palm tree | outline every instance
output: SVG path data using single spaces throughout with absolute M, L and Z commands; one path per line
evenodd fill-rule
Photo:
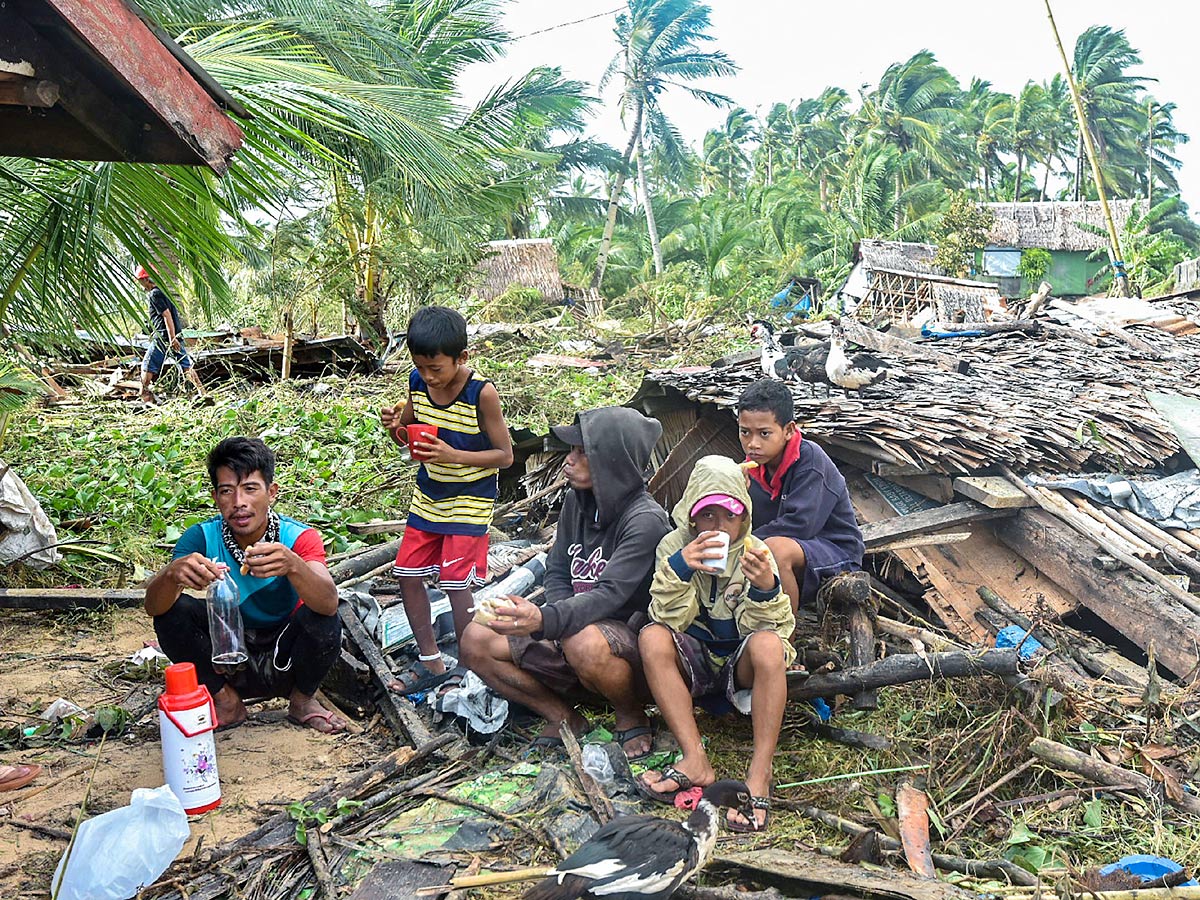
M 1053 163 L 1057 161 L 1061 174 L 1066 175 L 1072 170 L 1067 160 L 1077 144 L 1078 130 L 1069 87 L 1063 75 L 1057 74 L 1043 84 L 1046 100 L 1046 120 L 1043 131 L 1044 151 L 1043 161 L 1045 168 L 1040 195 L 1043 200 L 1048 199 L 1048 189 Z
M 1025 163 L 1041 157 L 1046 147 L 1045 135 L 1052 113 L 1043 86 L 1030 80 L 1012 103 L 1010 124 L 1010 150 L 1016 155 L 1016 167 L 1013 198 L 1014 203 L 1021 199 L 1022 185 Z
M 703 156 L 706 169 L 714 172 L 727 194 L 732 194 L 736 185 L 740 186 L 742 180 L 751 167 L 751 159 L 745 147 L 758 136 L 754 117 L 742 107 L 736 107 L 728 113 L 722 128 L 711 130 L 705 135 L 703 143 Z
M 1173 103 L 1160 103 L 1148 96 L 1144 105 L 1147 121 L 1145 151 L 1145 195 L 1147 200 L 1153 201 L 1155 182 L 1159 183 L 1170 194 L 1177 193 L 1179 188 L 1175 173 L 1180 169 L 1182 162 L 1173 154 L 1177 145 L 1188 142 L 1189 137 L 1176 129 L 1172 118 L 1177 106 Z
M 957 105 L 960 89 L 956 79 L 938 63 L 931 52 L 922 50 L 906 61 L 889 65 L 876 89 L 865 95 L 859 114 L 867 126 L 869 143 L 893 148 L 898 152 L 892 159 L 899 166 L 895 169 L 894 200 L 898 201 L 908 184 L 929 177 L 943 177 L 959 182 L 962 160 L 967 158 L 967 144 L 961 128 Z M 893 206 L 896 217 L 894 227 L 899 228 L 907 211 L 897 201 Z
M 964 130 L 975 135 L 975 151 L 980 168 L 983 196 L 986 201 L 991 201 L 993 194 L 993 173 L 1003 171 L 1004 166 L 1001 156 L 1010 150 L 1013 98 L 1008 94 L 991 90 L 990 82 L 974 78 L 962 98 L 962 112 L 964 119 Z
M 780 102 L 773 105 L 759 128 L 759 139 L 758 156 L 762 160 L 766 184 L 770 186 L 774 183 L 777 169 L 784 157 L 784 152 L 792 143 L 792 127 L 789 107 L 784 103 Z
M 1101 171 L 1108 188 L 1113 175 L 1109 164 L 1122 147 L 1135 152 L 1145 119 L 1139 99 L 1147 79 L 1127 74 L 1128 69 L 1141 64 L 1141 57 L 1129 43 L 1123 30 L 1115 30 L 1107 26 L 1091 26 L 1078 37 L 1074 50 L 1072 68 L 1078 87 L 1086 125 L 1095 146 Z M 1083 137 L 1079 135 L 1074 195 L 1077 200 L 1082 199 L 1084 158 Z
M 636 150 L 639 182 L 656 273 L 663 272 L 662 253 L 653 217 L 653 205 L 645 175 L 645 143 L 648 136 L 666 147 L 679 146 L 682 140 L 660 106 L 661 95 L 675 86 L 702 100 L 717 106 L 728 104 L 728 98 L 688 83 L 701 78 L 733 75 L 738 68 L 722 51 L 703 51 L 701 45 L 712 40 L 709 6 L 696 0 L 628 0 L 628 9 L 617 17 L 615 32 L 619 47 L 601 82 L 601 88 L 611 77 L 620 76 L 622 84 L 619 105 L 622 117 L 631 116 L 630 137 L 610 193 L 608 214 L 591 286 L 598 289 L 603 279 L 619 203 L 630 161 Z
M 850 118 L 848 111 L 849 94 L 841 88 L 827 86 L 817 98 L 798 105 L 796 110 L 798 165 L 802 163 L 817 180 L 822 210 L 828 211 L 832 182 L 845 163 L 845 155 L 848 141 L 847 128 Z M 811 102 L 811 109 L 800 109 Z

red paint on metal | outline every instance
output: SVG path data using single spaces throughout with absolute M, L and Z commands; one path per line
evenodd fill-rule
M 199 159 L 219 174 L 223 174 L 231 157 L 242 144 L 242 130 L 228 117 L 207 92 L 135 14 L 120 0 L 43 0 L 58 12 L 87 45 L 91 47 L 130 88 L 144 100 L 161 121 L 191 147 Z

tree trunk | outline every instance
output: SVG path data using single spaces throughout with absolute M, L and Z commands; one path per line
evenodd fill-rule
M 617 173 L 610 196 L 605 226 L 590 287 L 595 290 L 599 290 L 605 271 L 615 228 L 619 200 L 623 190 L 629 163 L 640 135 L 643 109 L 640 99 L 636 105 L 635 119 L 629 141 L 623 155 L 621 167 Z
M 1023 169 L 1024 157 L 1022 153 L 1018 153 L 1016 161 L 1016 178 L 1013 197 L 1013 203 L 1020 202 L 1021 182 L 1023 175 Z
M 1082 184 L 1083 170 L 1085 154 L 1084 139 L 1081 131 L 1078 140 L 1073 199 L 1077 202 L 1082 199 Z
M 639 188 L 642 198 L 656 275 L 661 275 L 664 269 L 662 253 L 653 210 L 652 201 L 648 188 L 644 158 L 644 149 L 642 137 L 639 129 L 636 137 L 637 149 L 637 155 L 636 159 Z
M 767 155 L 766 180 L 767 186 L 771 186 L 773 183 L 773 150 L 772 146 L 769 142 L 767 145 Z
M 1045 162 L 1046 169 L 1040 194 L 1042 202 L 1048 200 L 1048 183 L 1051 173 L 1051 167 L 1052 157 L 1048 156 Z

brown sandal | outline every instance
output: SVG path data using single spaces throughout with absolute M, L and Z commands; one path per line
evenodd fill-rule
M 670 779 L 678 784 L 678 789 L 667 791 L 657 791 L 645 782 L 646 773 L 636 779 L 636 788 L 642 796 L 653 801 L 667 805 L 673 806 L 677 794 L 691 790 L 694 785 L 691 779 L 671 765 L 665 765 L 659 773 L 659 782 Z
M 752 812 L 747 818 L 745 811 L 735 810 L 748 819 L 748 824 L 731 821 L 726 815 L 726 825 L 731 832 L 740 833 L 754 833 L 766 830 L 770 820 L 771 801 L 769 797 L 752 796 L 750 804 Z M 764 810 L 766 814 L 761 825 L 758 824 L 755 810 Z

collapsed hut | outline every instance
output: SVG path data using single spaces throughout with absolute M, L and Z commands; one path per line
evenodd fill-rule
M 515 286 L 538 290 L 544 300 L 555 303 L 562 302 L 565 296 L 555 248 L 551 239 L 518 239 L 488 242 L 487 253 L 476 267 L 476 285 L 473 292 L 482 300 L 489 301 L 496 299 Z

